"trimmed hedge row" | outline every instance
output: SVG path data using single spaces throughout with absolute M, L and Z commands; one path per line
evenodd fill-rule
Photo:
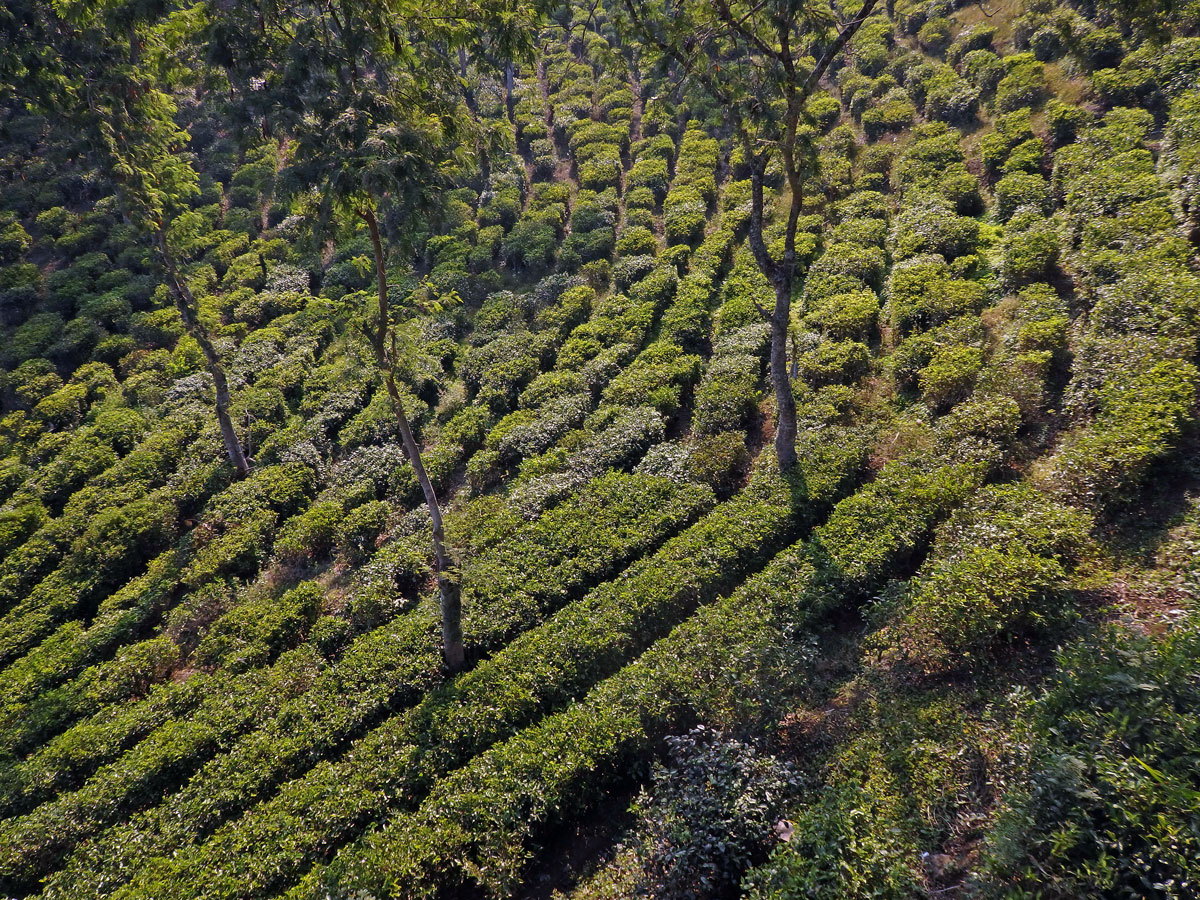
M 306 466 L 260 466 L 247 481 L 237 483 L 211 498 L 197 526 L 176 549 L 166 551 L 150 562 L 148 572 L 101 602 L 88 629 L 70 621 L 10 669 L 14 693 L 2 712 L 7 746 L 19 750 L 53 733 L 70 719 L 95 707 L 99 699 L 91 689 L 106 679 L 104 672 L 84 672 L 59 689 L 50 690 L 59 680 L 74 675 L 97 655 L 110 654 L 147 622 L 171 609 L 185 591 L 198 591 L 211 582 L 255 573 L 269 552 L 276 521 L 308 500 L 313 474 Z M 25 635 L 47 632 L 55 607 L 48 607 L 25 618 Z M 190 629 L 185 609 L 166 624 Z M 210 481 L 217 466 L 197 468 L 201 483 Z M 130 666 L 118 660 L 102 667 L 118 675 Z M 144 692 L 146 684 L 126 683 L 126 691 Z M 169 668 L 174 662 L 160 658 L 151 669 Z M 127 541 L 145 532 L 128 525 Z M 173 651 L 178 658 L 183 652 L 182 639 Z M 105 551 L 94 546 L 87 551 L 92 556 Z M 130 696 L 118 690 L 117 700 Z
M 696 302 L 689 294 L 680 299 L 676 290 L 679 281 L 674 264 L 656 264 L 650 255 L 622 258 L 612 276 L 618 287 L 629 292 L 608 297 L 594 304 L 592 319 L 575 328 L 560 350 L 555 369 L 538 377 L 521 396 L 521 408 L 502 420 L 486 441 L 488 449 L 473 460 L 467 475 L 479 489 L 495 483 L 505 471 L 525 458 L 513 495 L 531 515 L 610 465 L 625 465 L 662 437 L 662 421 L 644 408 L 618 413 L 616 406 L 603 407 L 579 428 L 579 420 L 596 401 L 633 407 L 650 403 L 664 413 L 674 412 L 694 378 L 698 359 L 684 353 L 671 338 L 672 330 L 664 325 L 662 341 L 633 356 L 650 335 L 658 317 Z M 634 151 L 661 158 L 674 152 L 674 145 L 664 136 L 640 144 Z M 705 266 L 719 266 L 724 252 L 718 238 L 701 249 Z
M 174 896 L 195 889 L 193 872 L 222 870 L 230 876 L 210 883 L 207 896 L 257 896 L 280 888 L 280 873 L 298 875 L 314 861 L 315 849 L 350 838 L 370 816 L 347 799 L 346 781 L 363 783 L 364 798 L 378 815 L 380 802 L 413 807 L 436 778 L 544 713 L 551 711 L 615 670 L 695 607 L 727 589 L 833 498 L 825 491 L 841 492 L 861 462 L 862 444 L 851 443 L 819 453 L 824 464 L 817 490 L 804 495 L 802 481 L 792 485 L 761 471 L 744 494 L 717 508 L 704 519 L 617 579 L 563 610 L 541 628 L 526 634 L 478 669 L 427 700 L 427 707 L 369 737 L 355 760 L 323 771 L 320 782 L 284 795 L 202 846 L 195 856 L 153 872 L 127 896 Z M 316 804 L 325 812 L 312 817 L 307 858 L 283 847 L 260 867 L 254 857 L 272 823 Z
M 74 719 L 100 705 L 143 695 L 165 672 L 180 665 L 189 649 L 183 640 L 161 636 L 121 647 L 149 620 L 171 609 L 181 595 L 187 557 L 172 549 L 152 562 L 146 575 L 132 581 L 104 601 L 89 628 L 76 621 L 65 624 L 54 635 L 4 673 L 12 685 L 11 699 L 2 713 L 7 741 L 18 752 L 35 739 L 43 739 Z M 261 629 L 251 613 L 243 613 L 242 646 L 236 652 L 243 666 L 265 662 L 281 648 L 276 637 Z M 97 658 L 119 649 L 117 657 L 87 670 L 58 688 L 52 687 Z M 191 630 L 185 621 L 189 612 L 182 608 L 169 616 L 165 627 Z M 209 650 L 207 664 L 216 665 L 223 654 Z M 204 586 L 193 581 L 191 586 L 196 593 L 203 593 Z M 228 551 L 227 543 L 216 546 L 220 556 Z M 223 584 L 225 579 L 218 577 L 214 583 Z
M 102 601 L 88 629 L 81 630 L 78 622 L 71 622 L 4 673 L 12 678 L 11 702 L 5 712 L 4 738 L 20 749 L 21 744 L 53 732 L 68 720 L 100 703 L 144 693 L 151 682 L 177 663 L 180 650 L 168 638 L 126 648 L 118 658 L 75 679 L 63 689 L 46 690 L 65 675 L 71 675 L 97 655 L 107 655 L 147 620 L 169 609 L 184 574 L 192 588 L 227 565 L 242 566 L 242 548 L 231 548 L 228 538 L 239 530 L 257 540 L 261 512 L 280 500 L 247 495 L 265 477 L 269 483 L 279 467 L 259 468 L 252 480 L 228 489 L 232 503 L 213 497 L 208 504 L 219 513 L 205 513 L 201 530 L 185 538 L 177 551 L 168 551 L 152 563 L 148 574 Z M 178 442 L 186 432 L 167 427 L 117 465 L 123 480 L 110 484 L 117 470 L 96 481 L 71 504 L 89 502 L 85 497 L 118 496 L 157 474 L 167 462 L 180 456 Z M 221 465 L 195 462 L 176 474 L 170 486 L 176 505 L 185 510 L 197 509 L 220 483 Z M 204 443 L 182 455 L 209 458 L 216 450 Z M 193 431 L 199 418 L 191 411 L 179 415 Z M 268 493 L 279 494 L 280 484 L 263 483 Z M 314 435 L 322 428 L 320 415 L 314 423 Z M 258 550 L 250 545 L 251 558 Z
M 877 292 L 881 286 L 886 266 L 884 247 L 888 226 L 882 218 L 854 216 L 855 194 L 847 198 L 847 208 L 834 207 L 829 211 L 836 224 L 805 278 L 805 325 L 820 331 L 800 334 L 794 362 L 794 371 L 814 390 L 834 385 L 852 386 L 868 374 L 872 366 L 871 351 L 866 342 L 875 340 L 880 302 Z
M 251 507 L 264 505 L 261 497 L 239 512 L 202 516 L 201 529 L 186 536 L 178 547 L 151 561 L 147 573 L 101 601 L 86 629 L 78 620 L 66 622 L 0 675 L 9 682 L 9 702 L 3 714 L 5 742 L 19 751 L 34 739 L 44 738 L 100 700 L 96 687 L 109 701 L 143 693 L 153 681 L 179 662 L 180 650 L 163 638 L 125 649 L 122 658 L 102 664 L 112 677 L 93 670 L 76 676 L 88 663 L 106 657 L 132 636 L 139 636 L 146 623 L 169 611 L 185 586 L 197 588 L 207 579 L 239 573 L 253 565 L 270 546 L 271 512 L 260 513 Z M 141 485 L 166 479 L 171 461 L 182 458 L 209 458 L 216 453 L 210 435 L 201 435 L 197 445 L 184 453 L 178 444 L 204 420 L 191 410 L 171 414 L 166 423 L 180 421 L 184 428 L 164 428 L 132 452 L 113 469 L 93 481 L 66 505 L 65 516 L 96 508 L 97 501 L 137 495 Z M 221 502 L 212 494 L 222 483 L 222 465 L 193 463 L 176 472 L 169 485 L 156 491 L 189 516 L 209 498 L 214 508 Z M 295 350 L 308 358 L 324 339 L 299 332 Z M 260 361 L 254 369 L 261 384 L 275 377 L 278 366 L 264 368 Z M 276 466 L 257 469 L 253 482 L 281 471 Z M 316 440 L 324 425 L 318 415 L 310 432 Z M 95 428 L 108 429 L 107 414 L 98 417 Z M 235 494 L 248 490 L 244 484 L 227 489 Z M 61 689 L 54 686 L 75 675 L 75 679 Z M 233 363 L 247 366 L 245 353 Z M 261 340 L 255 346 L 269 346 Z
M 162 787 L 189 772 L 194 760 L 222 749 L 222 735 L 234 735 L 277 713 L 284 703 L 308 690 L 321 668 L 321 660 L 310 647 L 302 647 L 286 655 L 260 677 L 226 684 L 218 702 L 197 706 L 189 718 L 167 720 L 131 752 L 104 769 L 85 788 L 42 805 L 28 816 L 7 820 L 0 831 L 3 856 L 0 860 L 0 889 L 16 893 L 26 893 L 37 884 L 39 877 L 61 864 L 64 851 L 130 808 L 158 800 Z
M 175 662 L 167 657 L 179 651 L 162 638 L 124 649 L 119 658 L 105 666 L 108 685 L 98 685 L 94 677 L 78 679 L 71 687 L 82 694 L 47 692 L 46 688 L 78 672 L 86 663 L 110 653 L 141 627 L 169 609 L 180 583 L 197 590 L 210 579 L 245 574 L 261 562 L 260 554 L 269 548 L 273 524 L 260 515 L 243 519 L 236 515 L 216 523 L 216 534 L 205 544 L 197 540 L 200 556 L 182 561 L 168 552 L 151 562 L 152 571 L 101 602 L 94 620 L 89 609 L 87 629 L 73 620 L 3 673 L 11 689 L 5 712 L 28 742 L 44 733 L 43 726 L 54 730 L 85 708 L 110 699 L 116 682 L 126 676 L 130 683 L 118 699 L 143 693 L 150 686 L 146 682 L 174 667 Z M 207 665 L 230 659 L 235 668 L 257 664 L 280 651 L 279 640 L 286 633 L 304 634 L 280 619 L 270 624 L 256 620 L 249 605 L 235 609 L 230 617 L 214 624 L 214 636 L 224 635 L 225 641 L 199 641 L 199 658 Z M 20 622 L 5 621 L 11 628 L 14 652 L 38 640 L 46 631 L 47 616 L 56 612 L 49 603 Z M 96 539 L 111 536 L 102 530 L 82 535 L 91 543 L 85 562 L 124 565 L 125 556 L 113 541 L 109 547 Z M 249 360 L 253 356 L 250 339 L 229 360 L 234 377 L 263 373 L 262 363 Z M 49 565 L 55 562 L 51 553 L 40 553 L 48 573 L 41 573 L 26 554 L 8 556 L 10 562 L 21 562 L 20 579 L 12 585 L 21 594 L 30 577 L 48 574 Z M 171 500 L 181 499 L 189 517 L 202 504 L 206 493 L 197 492 L 194 484 L 172 485 Z M 107 503 L 120 500 L 123 491 L 137 485 L 139 473 L 126 470 Z M 56 498 L 69 473 L 60 475 L 47 468 L 47 484 L 55 485 Z M 99 500 L 104 478 L 94 478 L 83 493 Z M 210 491 L 218 483 L 211 471 L 198 474 L 199 486 Z M 134 732 L 118 730 L 109 746 L 124 746 Z M 262 350 L 278 350 L 272 341 L 259 341 L 254 345 Z M 124 528 L 123 519 L 99 523 L 111 526 L 110 531 Z M 55 530 L 60 549 L 69 545 L 64 541 L 64 529 Z M 188 423 L 200 421 L 195 408 L 187 409 Z M 260 413 L 258 407 L 239 407 L 238 414 Z M 170 459 L 180 459 L 180 447 L 168 454 Z M 132 529 L 123 537 L 133 541 L 139 535 Z M 24 700 L 36 700 L 35 716 Z M 311 619 L 311 603 L 300 618 Z M 260 417 L 258 427 L 275 424 Z M 81 509 L 74 500 L 67 505 L 70 510 Z M 156 436 L 170 437 L 169 429 Z M 272 612 L 283 613 L 287 604 Z M 255 269 L 263 257 L 254 258 Z M 97 596 L 105 586 L 96 587 Z
M 757 413 L 769 341 L 768 328 L 754 304 L 770 305 L 771 288 L 744 250 L 736 259 L 720 290 L 722 302 L 716 313 L 713 331 L 713 356 L 696 391 L 693 413 L 693 430 L 700 435 L 710 435 L 725 431 L 745 429 Z
M 67 501 L 59 518 L 50 520 L 8 553 L 0 564 L 0 605 L 7 613 L 16 602 L 25 597 L 38 581 L 48 576 L 70 550 L 74 542 L 89 526 L 91 518 L 106 510 L 141 499 L 164 484 L 170 476 L 187 443 L 196 435 L 195 420 L 188 416 L 192 424 L 172 421 L 148 436 L 133 450 L 109 469 L 94 478 Z
M 709 204 L 715 200 L 717 192 L 716 173 L 719 156 L 719 144 L 698 127 L 698 123 L 690 123 L 680 142 L 674 178 L 663 202 L 664 216 L 664 228 L 668 243 L 694 245 L 702 238 L 705 229 Z
M 663 736 L 701 715 L 753 704 L 753 686 L 770 665 L 770 652 L 784 620 L 797 627 L 846 600 L 846 592 L 890 576 L 891 569 L 965 495 L 960 482 L 962 470 L 940 470 L 936 489 L 924 478 L 896 478 L 894 490 L 875 495 L 867 505 L 855 495 L 837 505 L 831 523 L 816 530 L 812 545 L 800 544 L 788 550 L 725 601 L 707 607 L 575 705 L 491 749 L 439 782 L 417 812 L 397 817 L 353 851 L 345 851 L 327 870 L 316 870 L 287 896 L 313 898 L 364 890 L 378 896 L 402 896 L 410 900 L 478 893 L 499 898 L 511 895 L 519 886 L 526 866 L 553 826 L 577 817 L 608 790 L 629 780 Z M 845 563 L 871 543 L 879 547 L 848 581 Z M 853 520 L 862 532 L 833 524 Z M 882 504 L 889 512 L 881 517 L 869 514 Z M 893 526 L 912 522 L 912 531 Z
M 279 797 L 222 831 L 192 853 L 153 863 L 125 895 L 171 897 L 195 890 L 194 872 L 224 871 L 224 877 L 208 880 L 207 896 L 262 896 L 280 888 L 316 861 L 319 852 L 353 837 L 364 823 L 394 804 L 411 809 L 435 778 L 564 703 L 615 670 L 693 608 L 735 581 L 794 525 L 790 488 L 778 479 L 766 477 L 740 497 L 720 507 L 654 554 L 639 561 L 618 579 L 601 587 L 518 639 L 467 675 L 428 697 L 422 705 L 371 733 L 347 761 L 320 768 L 307 781 L 289 786 Z M 316 807 L 323 813 L 305 816 L 310 826 L 266 860 L 261 860 L 262 841 L 277 821 Z
M 969 667 L 999 639 L 1043 626 L 1061 614 L 1071 575 L 1091 545 L 1089 517 L 1054 501 L 1026 483 L 985 488 L 963 509 L 955 512 L 939 531 L 929 557 L 909 586 L 896 617 L 896 624 L 873 636 L 871 643 L 929 673 Z
M 593 426 L 610 424 L 599 413 L 588 420 L 604 385 L 616 379 L 651 332 L 654 322 L 673 297 L 676 278 L 673 268 L 654 268 L 629 287 L 629 296 L 617 293 L 592 304 L 593 317 L 575 327 L 561 347 L 556 367 L 535 379 L 521 395 L 521 407 L 499 422 L 486 439 L 485 450 L 468 465 L 468 479 L 479 490 L 495 483 L 521 461 L 523 476 L 546 475 L 566 468 L 567 447 L 555 444 L 575 444 L 574 477 L 554 487 L 554 496 L 565 493 L 614 464 L 624 463 L 623 452 L 593 454 L 597 447 Z M 634 373 L 624 379 L 625 395 L 614 399 L 636 406 L 638 377 Z M 685 361 L 679 373 L 685 380 L 692 364 Z M 563 294 L 586 291 L 595 296 L 590 288 L 578 287 Z M 541 509 L 544 504 L 539 499 L 529 509 Z M 662 398 L 669 401 L 669 390 Z
M 48 688 L 78 672 L 98 655 L 110 653 L 149 620 L 168 611 L 186 588 L 195 590 L 214 578 L 242 574 L 268 552 L 275 522 L 307 499 L 312 474 L 304 467 L 265 466 L 255 470 L 251 478 L 214 496 L 199 519 L 198 528 L 176 547 L 150 560 L 145 572 L 102 601 L 86 629 L 78 619 L 64 624 L 31 652 L 0 674 L 0 683 L 7 682 L 11 691 L 1 719 L 14 727 L 4 729 L 8 746 L 20 746 L 27 738 L 19 737 L 39 722 L 36 714 Z M 25 621 L 26 630 L 39 626 L 36 634 L 45 627 L 55 608 L 49 606 Z M 217 469 L 216 465 L 197 469 L 200 483 L 210 482 Z M 163 515 L 160 507 L 150 507 L 156 515 Z M 129 526 L 131 535 L 144 533 Z M 170 489 L 159 489 L 157 496 Z
M 311 729 L 292 736 L 297 762 L 304 764 L 304 739 L 322 742 L 327 750 L 389 706 L 417 699 L 439 672 L 434 616 L 423 608 L 361 638 L 286 711 L 262 700 L 262 683 L 286 661 L 256 678 L 243 678 L 233 683 L 246 684 L 243 703 L 216 695 L 185 720 L 169 722 L 75 792 L 64 795 L 0 829 L 0 844 L 5 851 L 0 870 L 4 879 L 17 883 L 53 868 L 65 850 L 113 820 L 131 803 L 145 803 L 217 752 L 235 752 L 216 761 L 218 769 L 237 759 L 236 748 L 247 745 L 251 758 L 263 755 L 254 749 L 288 742 L 289 729 L 309 719 Z M 471 564 L 464 574 L 465 628 L 472 653 L 495 648 L 568 599 L 571 594 L 642 553 L 689 521 L 711 501 L 711 493 L 699 488 L 677 489 L 664 479 L 613 475 L 600 480 L 574 504 L 558 508 Z M 266 731 L 255 731 L 241 744 L 235 744 L 239 734 L 267 721 Z M 527 563 L 534 558 L 543 561 L 538 575 L 531 575 Z M 288 656 L 313 652 L 305 647 Z
M 1157 465 L 1174 452 L 1193 416 L 1200 376 L 1194 363 L 1200 340 L 1200 280 L 1192 270 L 1190 249 L 1178 233 L 1167 186 L 1154 171 L 1153 159 L 1143 145 L 1155 123 L 1144 110 L 1113 109 L 1099 123 L 1056 154 L 1053 183 L 1064 202 L 1071 246 L 1069 261 L 1081 290 L 1092 306 L 1086 330 L 1076 352 L 1065 405 L 1083 425 L 1069 435 L 1039 473 L 1042 483 L 1060 496 L 1107 514 L 1136 500 Z M 1119 251 L 1113 236 L 1121 234 Z

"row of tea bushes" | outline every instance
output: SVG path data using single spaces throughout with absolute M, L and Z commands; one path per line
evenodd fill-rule
M 1174 453 L 1192 416 L 1198 381 L 1196 366 L 1200 280 L 1193 272 L 1190 247 L 1177 233 L 1168 187 L 1155 175 L 1153 159 L 1143 145 L 1154 122 L 1142 110 L 1116 109 L 1072 144 L 1057 150 L 1053 183 L 1061 196 L 1069 229 L 1068 264 L 1090 309 L 1086 329 L 1076 350 L 1064 406 L 1079 424 L 1048 461 L 1042 475 L 1046 484 L 1072 502 L 1110 511 L 1137 498 L 1159 462 Z M 1112 250 L 1114 229 L 1122 231 L 1121 250 Z
M 785 552 L 727 599 L 703 609 L 627 667 L 572 706 L 493 748 L 439 782 L 417 812 L 398 817 L 324 871 L 317 870 L 288 896 L 315 897 L 330 891 L 365 889 L 382 896 L 439 897 L 474 890 L 498 897 L 507 896 L 522 877 L 526 864 L 555 825 L 576 819 L 607 791 L 629 782 L 664 735 L 703 714 L 718 714 L 730 705 L 750 706 L 762 651 L 787 620 L 795 630 L 844 602 L 864 585 L 880 581 L 979 483 L 953 467 L 893 481 L 894 489 L 876 492 L 868 502 L 841 501 L 828 524 L 816 529 L 811 546 L 804 541 Z M 864 542 L 881 548 L 854 573 L 845 564 L 859 557 Z M 721 671 L 719 679 L 697 677 L 701 671 Z M 944 487 L 931 493 L 931 483 Z
M 213 494 L 198 514 L 206 493 L 222 487 L 222 466 L 215 464 L 192 466 L 165 489 L 179 496 L 180 518 L 191 516 L 189 533 L 149 563 L 147 572 L 100 602 L 85 629 L 78 620 L 67 621 L 1 675 L 10 684 L 9 705 L 5 713 L 12 726 L 5 731 L 17 748 L 34 739 L 45 739 L 75 717 L 95 709 L 97 705 L 144 694 L 154 679 L 186 661 L 207 622 L 240 602 L 235 580 L 253 576 L 265 565 L 278 524 L 308 501 L 321 451 L 309 452 L 306 465 L 260 466 L 248 480 Z M 323 444 L 331 452 L 320 416 L 306 432 L 309 447 Z M 194 451 L 200 457 L 215 455 L 214 438 L 205 431 Z M 146 626 L 162 617 L 162 628 L 176 636 L 144 638 Z M 108 476 L 103 476 L 88 489 L 119 498 L 121 492 L 106 488 Z M 196 591 L 201 598 L 188 606 L 173 608 L 186 591 Z M 130 469 L 122 489 L 128 490 L 139 483 Z M 300 478 L 300 495 L 290 486 L 290 474 Z M 319 389 L 320 367 L 312 374 Z M 134 464 L 140 451 L 133 451 L 128 460 Z M 134 674 L 139 665 L 146 671 Z
M 173 896 L 194 890 L 194 872 L 221 870 L 225 876 L 207 882 L 209 896 L 268 896 L 301 875 L 323 852 L 356 836 L 364 822 L 394 806 L 411 809 L 438 776 L 585 691 L 701 602 L 735 580 L 790 528 L 795 528 L 789 487 L 775 478 L 720 506 L 661 549 L 517 639 L 479 667 L 432 694 L 410 713 L 395 717 L 371 733 L 344 760 L 321 767 L 190 852 L 165 856 L 177 845 L 162 841 L 163 858 L 149 863 L 123 893 L 128 896 Z M 323 810 L 285 846 L 278 844 L 268 859 L 262 856 L 263 840 L 277 822 L 314 808 Z M 737 522 L 742 535 L 730 541 L 729 523 Z M 705 563 L 696 565 L 698 549 L 706 548 Z M 168 837 L 181 830 L 167 819 Z
M 54 869 L 65 850 L 110 822 L 130 805 L 160 795 L 217 753 L 230 754 L 246 731 L 251 751 L 265 735 L 277 739 L 307 717 L 313 722 L 306 734 L 316 742 L 343 739 L 386 707 L 419 697 L 440 669 L 433 634 L 436 622 L 427 604 L 361 637 L 286 710 L 264 700 L 272 689 L 272 675 L 286 668 L 296 654 L 316 655 L 306 645 L 272 667 L 231 681 L 242 686 L 237 694 L 215 693 L 185 719 L 168 721 L 73 792 L 41 806 L 27 817 L 12 820 L 0 834 L 7 850 L 4 879 L 14 882 Z M 710 494 L 698 488 L 678 490 L 663 480 L 616 476 L 596 484 L 593 497 L 581 496 L 577 505 L 559 507 L 481 558 L 464 575 L 465 628 L 474 653 L 497 647 L 570 598 L 571 594 L 638 555 L 686 523 L 704 507 Z M 535 577 L 513 561 L 544 557 L 546 563 Z M 336 702 L 353 676 L 355 704 Z M 237 756 L 220 757 L 218 768 Z
M 841 434 L 829 443 L 814 437 L 813 466 L 822 465 L 821 478 L 811 478 L 807 493 L 801 478 L 788 485 L 766 470 L 758 472 L 745 492 L 720 507 L 656 554 L 630 569 L 621 579 L 601 588 L 497 655 L 484 683 L 488 714 L 482 720 L 460 695 L 442 715 L 451 717 L 447 728 L 460 737 L 452 740 L 445 733 L 436 746 L 454 745 L 480 731 L 489 737 L 477 749 L 512 732 L 508 726 L 502 734 L 494 732 L 495 696 L 504 696 L 502 721 L 519 727 L 529 722 L 531 713 L 550 711 L 624 663 L 700 603 L 710 602 L 756 567 L 770 551 L 819 516 L 831 497 L 825 491 L 843 492 L 861 462 L 862 438 Z M 417 747 L 388 745 L 389 757 L 410 760 L 394 777 L 405 779 L 392 786 L 396 794 L 427 790 L 433 779 L 463 759 L 441 761 L 438 770 L 428 771 L 434 763 Z M 533 658 L 543 660 L 535 667 L 536 685 L 518 671 Z M 215 888 L 212 896 L 225 896 L 236 890 L 233 881 Z M 734 521 L 745 535 L 734 538 L 730 526 Z M 373 766 L 384 771 L 397 766 L 394 762 Z M 512 680 L 521 686 L 515 691 L 505 686 Z M 226 855 L 222 867 L 235 864 Z M 425 721 L 436 721 L 442 717 L 430 715 Z M 359 852 L 352 846 L 345 853 L 352 855 Z

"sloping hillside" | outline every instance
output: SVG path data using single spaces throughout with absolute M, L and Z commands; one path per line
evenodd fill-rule
M 383 219 L 402 401 L 443 512 L 463 603 L 464 669 L 444 665 L 429 515 L 371 345 L 377 276 L 368 226 L 352 217 L 318 234 L 316 202 L 295 193 L 296 144 L 283 128 L 239 128 L 205 83 L 175 89 L 200 189 L 172 227 L 185 282 L 229 375 L 230 415 L 251 470 L 240 479 L 224 453 L 204 347 L 179 319 L 163 266 L 70 126 L 26 111 L 6 92 L 0 155 L 0 896 L 54 898 L 662 898 L 1193 897 L 1200 872 L 1199 489 L 1195 459 L 1200 280 L 1196 273 L 1200 42 L 1187 12 L 1125 18 L 1117 7 L 898 1 L 866 18 L 806 105 L 816 164 L 804 186 L 788 361 L 798 413 L 798 466 L 781 474 L 772 451 L 776 409 L 768 378 L 771 289 L 747 243 L 752 185 L 726 109 L 619 21 L 619 5 L 577 3 L 554 12 L 510 82 L 461 65 L 490 147 L 460 156 L 437 214 L 417 226 Z M 766 235 L 779 255 L 791 188 L 770 169 Z

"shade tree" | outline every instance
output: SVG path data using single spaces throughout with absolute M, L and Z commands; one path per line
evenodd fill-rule
M 167 287 L 186 330 L 199 346 L 215 388 L 215 411 L 225 449 L 238 478 L 248 475 L 250 467 L 230 416 L 231 397 L 224 364 L 179 265 L 179 229 L 172 227 L 199 192 L 198 176 L 185 152 L 190 135 L 176 122 L 177 106 L 172 92 L 186 70 L 186 49 L 196 30 L 195 7 L 172 10 L 159 5 L 116 0 L 94 3 L 44 4 L 19 1 L 8 7 L 5 25 L 18 31 L 13 40 L 0 41 L 0 80 L 13 85 L 29 109 L 55 115 L 79 130 L 90 155 L 113 185 L 122 216 L 153 242 L 166 277 Z
M 756 263 L 771 285 L 775 300 L 770 308 L 756 301 L 760 314 L 771 328 L 770 368 L 777 410 L 775 449 L 781 469 L 788 470 L 796 464 L 797 413 L 787 363 L 792 294 L 804 255 L 797 252 L 796 234 L 806 197 L 804 187 L 816 170 L 818 133 L 807 105 L 827 71 L 874 9 L 875 0 L 865 0 L 854 14 L 845 15 L 837 3 L 798 3 L 793 0 L 770 0 L 750 3 L 739 0 L 670 0 L 652 5 L 623 0 L 618 25 L 641 42 L 645 52 L 671 66 L 721 106 L 734 133 L 751 183 L 749 242 Z M 773 251 L 764 235 L 768 211 L 766 193 L 771 168 L 778 165 L 787 187 L 787 209 L 779 253 Z
M 388 250 L 394 245 L 411 260 L 422 237 L 441 212 L 443 200 L 476 152 L 491 140 L 470 110 L 476 102 L 466 54 L 474 49 L 479 60 L 512 60 L 530 50 L 537 12 L 534 6 L 493 0 L 463 3 L 365 2 L 303 3 L 283 8 L 269 2 L 243 0 L 214 11 L 210 59 L 221 66 L 249 121 L 269 122 L 286 133 L 293 145 L 285 178 L 291 192 L 310 208 L 309 224 L 322 233 L 356 219 L 368 231 L 374 264 L 376 303 L 365 330 L 378 365 L 408 460 L 412 466 L 431 518 L 434 558 L 441 605 L 443 656 L 451 671 L 464 666 L 460 589 L 454 561 L 445 540 L 441 506 L 404 407 L 399 384 L 419 366 L 421 347 L 401 325 L 414 311 L 392 303 Z M 247 18 L 260 24 L 257 30 L 242 28 Z M 420 290 L 409 297 L 435 299 Z

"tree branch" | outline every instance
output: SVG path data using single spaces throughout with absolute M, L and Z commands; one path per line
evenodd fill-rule
M 839 31 L 838 35 L 827 51 L 810 74 L 805 84 L 804 94 L 805 98 L 814 91 L 835 57 L 841 52 L 860 27 L 871 14 L 878 0 L 866 0 L 857 19 L 849 23 Z
M 733 101 L 717 82 L 710 77 L 705 69 L 698 67 L 676 46 L 667 42 L 651 29 L 646 21 L 638 12 L 636 0 L 622 0 L 623 5 L 631 20 L 644 37 L 658 48 L 663 53 L 669 56 L 682 66 L 686 73 L 700 81 L 716 100 L 727 105 L 732 105 Z
M 758 48 L 760 52 L 784 64 L 781 52 L 770 47 L 757 35 L 752 31 L 746 28 L 744 24 L 747 19 L 752 16 L 755 10 L 751 10 L 741 21 L 735 20 L 728 4 L 727 0 L 715 0 L 714 4 L 722 21 L 751 45 Z

